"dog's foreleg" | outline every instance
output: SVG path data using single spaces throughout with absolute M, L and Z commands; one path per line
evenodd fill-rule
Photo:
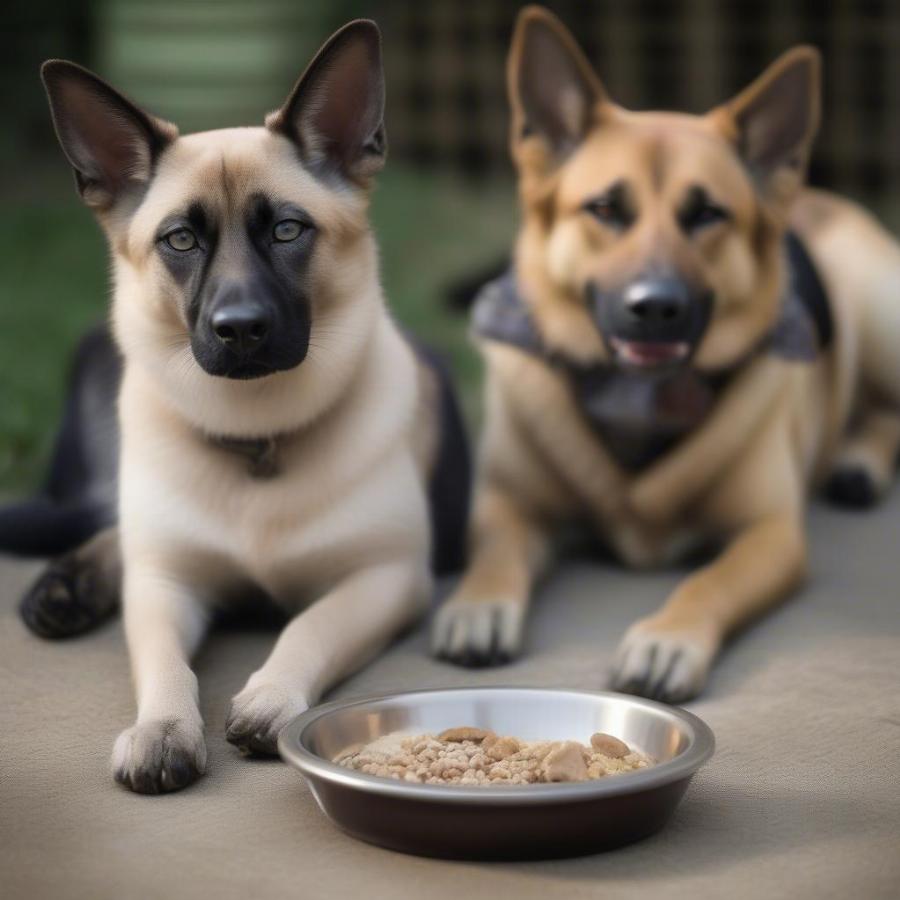
M 280 636 L 273 651 L 262 667 L 250 677 L 245 687 L 234 697 L 226 728 L 227 739 L 246 753 L 277 754 L 277 737 L 284 725 L 317 701 L 325 690 L 360 667 L 378 652 L 394 636 L 423 612 L 430 586 L 430 578 L 421 562 L 403 560 L 374 566 L 359 571 L 340 582 L 335 588 L 290 622 Z
M 687 578 L 675 591 L 659 612 L 634 624 L 624 636 L 614 661 L 613 684 L 617 689 L 670 702 L 682 702 L 694 696 L 703 688 L 711 665 L 724 638 L 740 626 L 784 598 L 803 578 L 806 565 L 806 541 L 800 517 L 793 513 L 771 515 L 746 528 L 732 542 L 717 560 Z
M 501 663 L 517 655 L 521 649 L 524 626 L 533 582 L 547 562 L 549 544 L 545 529 L 532 517 L 528 515 L 499 488 L 485 484 L 477 495 L 472 532 L 472 558 L 458 589 L 440 608 L 432 625 L 431 642 L 434 655 L 462 665 L 481 666 Z
M 784 387 L 788 363 L 772 357 L 763 357 L 754 363 L 730 385 L 712 413 L 708 421 L 636 480 L 628 493 L 630 506 L 643 520 L 659 524 L 675 519 L 718 475 L 752 437 Z
M 125 628 L 137 698 L 138 715 L 135 725 L 122 733 L 116 742 L 111 760 L 116 781 L 139 793 L 157 793 L 178 790 L 198 778 L 205 770 L 206 754 L 202 721 L 198 706 L 197 680 L 189 665 L 190 658 L 207 630 L 207 610 L 186 586 L 170 575 L 138 569 L 126 572 L 123 609 Z

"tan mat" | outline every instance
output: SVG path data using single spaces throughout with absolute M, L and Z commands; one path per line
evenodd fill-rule
M 278 762 L 248 762 L 222 738 L 228 699 L 265 656 L 274 633 L 217 633 L 197 660 L 209 746 L 208 775 L 179 796 L 132 796 L 112 782 L 106 767 L 112 741 L 134 714 L 119 622 L 81 639 L 50 645 L 29 635 L 15 615 L 16 599 L 36 568 L 13 560 L 0 563 L 0 895 L 9 900 L 55 898 L 140 900 L 194 898 L 354 898 L 651 898 L 875 898 L 900 896 L 900 492 L 880 511 L 860 516 L 818 508 L 813 512 L 813 577 L 803 594 L 740 639 L 728 650 L 704 698 L 690 705 L 717 733 L 719 752 L 696 780 L 671 824 L 655 838 L 605 855 L 548 863 L 491 864 L 447 862 L 408 857 L 361 844 L 335 830 L 320 813 L 299 776 Z M 340 696 L 459 684 L 501 684 L 603 687 L 610 653 L 627 624 L 659 603 L 678 575 L 634 575 L 609 567 L 580 564 L 563 569 L 542 591 L 524 660 L 500 670 L 468 672 L 429 660 L 422 629 L 335 693 Z

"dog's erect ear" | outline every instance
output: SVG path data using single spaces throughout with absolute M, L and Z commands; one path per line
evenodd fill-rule
M 74 170 L 77 187 L 85 203 L 99 211 L 112 207 L 123 194 L 148 183 L 157 157 L 178 135 L 174 125 L 155 118 L 140 109 L 91 72 L 71 62 L 51 59 L 42 65 L 41 75 L 49 100 L 53 122 L 63 151 Z
M 572 35 L 552 13 L 540 6 L 528 6 L 520 13 L 515 27 L 507 67 L 508 88 L 512 110 L 512 142 L 514 149 L 518 142 L 536 135 L 545 142 L 553 157 L 559 160 L 571 152 L 591 127 L 596 109 L 606 98 L 604 89 Z
M 382 60 L 380 31 L 373 21 L 356 19 L 337 31 L 322 47 L 299 80 L 282 108 L 266 117 L 266 126 L 296 142 L 305 163 L 314 169 L 336 171 L 352 180 L 363 182 L 383 166 L 386 154 L 386 143 L 384 127 L 385 87 Z
M 802 184 L 820 117 L 820 55 L 814 47 L 801 46 L 790 50 L 773 63 L 760 77 L 730 102 L 711 113 L 729 138 L 734 142 L 740 155 L 764 192 L 778 199 L 788 199 Z

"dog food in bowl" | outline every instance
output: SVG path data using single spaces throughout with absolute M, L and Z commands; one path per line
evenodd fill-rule
M 593 734 L 588 746 L 576 741 L 525 741 L 509 736 L 499 736 L 492 731 L 469 727 L 447 729 L 438 735 L 428 734 L 411 735 L 400 732 L 389 733 L 367 744 L 349 746 L 336 756 L 334 762 L 346 768 L 377 776 L 418 783 L 496 786 L 585 781 L 646 768 L 652 764 L 650 759 L 613 736 L 602 733 Z

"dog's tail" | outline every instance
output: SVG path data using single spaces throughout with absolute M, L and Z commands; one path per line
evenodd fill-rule
M 90 331 L 79 344 L 71 372 L 62 423 L 56 439 L 48 475 L 44 486 L 37 496 L 0 509 L 0 552 L 31 556 L 54 556 L 76 548 L 115 521 L 118 432 L 115 413 L 116 398 L 122 363 L 106 327 Z
M 59 555 L 84 543 L 111 521 L 100 506 L 88 503 L 69 505 L 59 503 L 51 497 L 42 495 L 23 502 L 0 508 L 0 552 L 16 555 L 42 557 Z

